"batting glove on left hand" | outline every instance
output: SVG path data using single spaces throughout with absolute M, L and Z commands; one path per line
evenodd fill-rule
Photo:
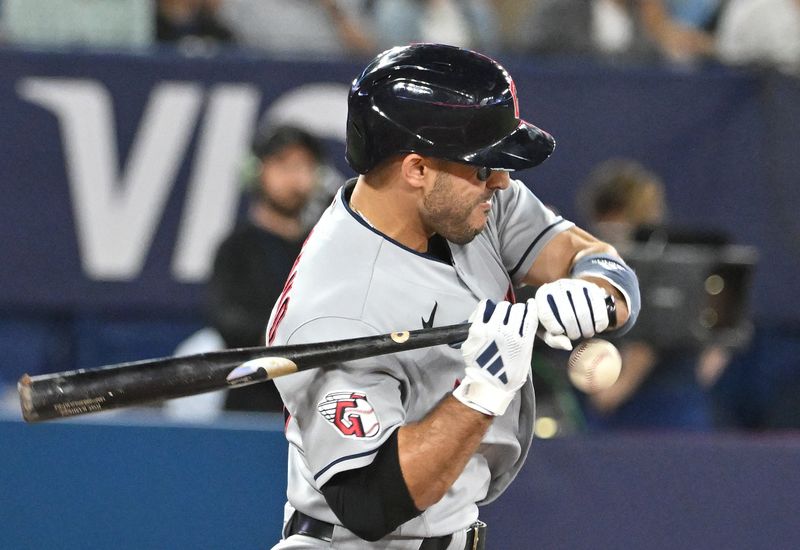
M 472 323 L 468 337 L 460 349 L 466 365 L 464 380 L 452 394 L 466 405 L 485 414 L 496 416 L 503 415 L 516 393 L 524 384 L 531 370 L 531 357 L 535 334 L 538 324 L 536 306 L 531 301 L 513 305 L 507 302 L 496 303 L 483 300 L 468 320 Z
M 543 330 L 541 336 L 549 346 L 562 349 L 572 349 L 571 341 L 581 337 L 590 338 L 607 329 L 610 322 L 605 300 L 606 291 L 594 283 L 579 279 L 560 279 L 543 285 L 535 293 L 535 299 L 538 311 L 539 321 Z

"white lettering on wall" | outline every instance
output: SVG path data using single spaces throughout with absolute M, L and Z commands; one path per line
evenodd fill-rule
M 86 276 L 95 280 L 129 281 L 135 279 L 143 268 L 180 168 L 189 154 L 194 154 L 171 265 L 172 279 L 186 283 L 203 282 L 209 275 L 217 245 L 233 226 L 241 192 L 240 168 L 257 123 L 261 92 L 251 84 L 216 84 L 208 92 L 199 84 L 183 82 L 164 82 L 154 85 L 123 167 L 119 161 L 113 99 L 104 85 L 96 80 L 33 77 L 20 80 L 17 87 L 19 96 L 54 113 L 59 123 L 81 261 Z M 293 123 L 327 139 L 344 140 L 347 85 L 315 82 L 289 91 L 275 100 L 265 114 L 261 123 Z M 188 149 L 207 98 L 194 152 Z
M 241 163 L 248 149 L 257 115 L 260 94 L 252 85 L 216 85 L 211 91 L 208 106 L 195 155 L 189 187 L 172 267 L 173 276 L 181 282 L 196 282 L 204 280 L 208 276 L 217 245 L 233 225 L 241 191 L 240 178 Z
M 141 271 L 165 205 L 195 126 L 204 91 L 198 85 L 186 83 L 164 83 L 156 85 L 151 94 L 124 169 L 120 172 L 112 101 L 106 88 L 99 82 L 83 79 L 27 78 L 20 81 L 17 89 L 20 96 L 53 112 L 59 120 L 83 269 L 90 278 L 104 280 L 131 280 Z
M 283 94 L 272 103 L 265 114 L 265 122 L 273 124 L 293 124 L 304 128 L 320 137 L 344 142 L 346 133 L 347 103 L 349 87 L 342 84 L 322 82 L 302 85 Z

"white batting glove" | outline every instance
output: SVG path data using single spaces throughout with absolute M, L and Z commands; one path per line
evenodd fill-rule
M 560 279 L 543 285 L 536 292 L 535 297 L 541 329 L 540 336 L 551 347 L 568 350 L 572 348 L 571 340 L 582 338 L 590 338 L 609 327 L 609 317 L 605 301 L 606 291 L 594 283 L 579 279 Z
M 507 302 L 494 303 L 483 299 L 469 318 L 471 325 L 468 337 L 460 349 L 466 365 L 465 376 L 453 395 L 466 405 L 482 413 L 494 416 L 502 416 L 516 393 L 524 384 L 531 371 L 531 356 L 538 321 L 536 304 L 531 299 L 527 303 L 511 304 Z

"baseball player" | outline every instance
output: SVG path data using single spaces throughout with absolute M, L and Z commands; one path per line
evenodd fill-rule
M 529 362 L 537 329 L 548 344 L 568 349 L 571 341 L 611 329 L 605 296 L 616 298 L 618 331 L 627 330 L 640 308 L 636 277 L 614 249 L 547 209 L 524 185 L 509 178 L 509 171 L 537 166 L 553 152 L 554 140 L 548 133 L 520 119 L 513 80 L 502 66 L 478 53 L 445 45 L 417 44 L 384 51 L 354 80 L 348 102 L 347 161 L 361 175 L 343 186 L 309 237 L 271 314 L 267 337 L 270 344 L 297 344 L 373 335 L 471 321 L 468 339 L 459 347 L 446 345 L 350 362 L 275 380 L 287 408 L 288 484 L 283 533 L 277 549 L 321 548 L 442 549 L 485 548 L 486 526 L 478 521 L 478 505 L 489 503 L 502 493 L 522 466 L 533 436 L 534 398 Z M 534 300 L 513 304 L 513 287 L 527 284 L 539 286 Z

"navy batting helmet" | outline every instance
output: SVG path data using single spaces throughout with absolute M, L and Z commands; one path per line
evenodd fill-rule
M 448 160 L 501 170 L 518 170 L 536 166 L 548 158 L 555 146 L 555 141 L 548 133 L 520 119 L 514 83 L 507 71 L 494 60 L 470 50 L 439 44 L 415 44 L 388 50 L 377 56 L 353 82 L 349 93 L 346 147 L 346 158 L 350 166 L 359 173 L 366 173 L 384 159 L 394 154 L 414 152 Z

